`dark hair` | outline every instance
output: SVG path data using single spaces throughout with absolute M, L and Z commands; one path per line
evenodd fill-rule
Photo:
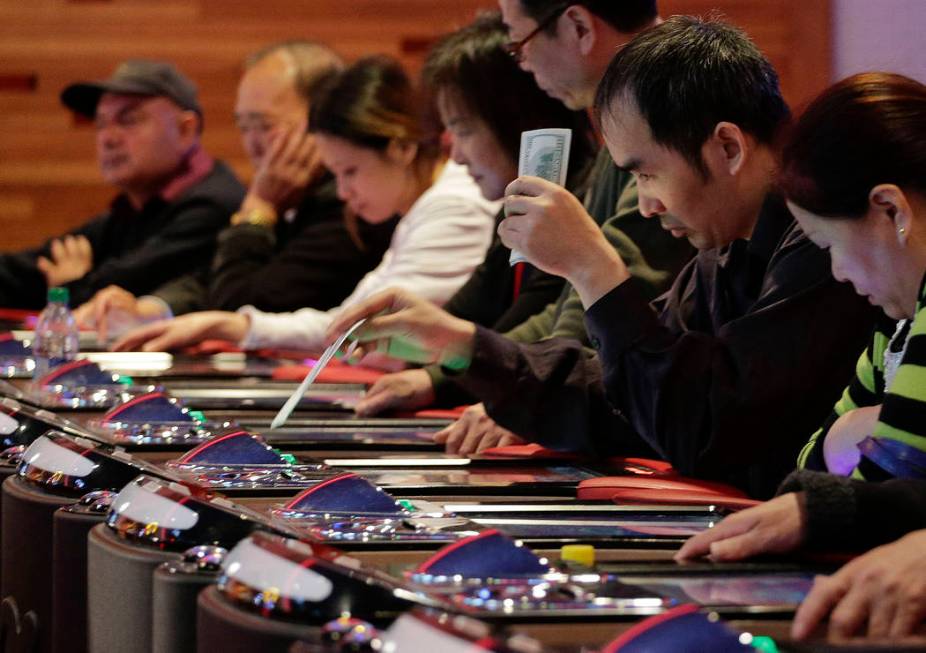
M 524 13 L 539 23 L 546 19 L 555 12 L 562 10 L 572 5 L 581 5 L 602 19 L 616 30 L 627 33 L 638 31 L 655 20 L 658 15 L 657 0 L 578 0 L 571 2 L 566 2 L 555 0 L 519 0 Z M 548 29 L 552 32 L 556 30 L 555 21 Z
M 344 64 L 340 57 L 331 49 L 321 44 L 305 40 L 291 40 L 274 43 L 249 55 L 245 61 L 245 69 L 250 69 L 270 56 L 282 54 L 288 57 L 293 65 L 294 85 L 300 96 L 310 103 L 314 100 L 319 91 L 338 73 L 344 69 Z
M 880 183 L 889 183 L 926 193 L 926 85 L 898 74 L 874 72 L 855 75 L 832 86 L 815 99 L 788 131 L 782 155 L 782 171 L 779 183 L 786 196 L 803 209 L 821 216 L 841 218 L 860 218 L 867 213 L 870 191 Z
M 597 90 L 595 106 L 600 115 L 614 115 L 614 103 L 620 95 L 633 99 L 638 110 L 647 123 L 656 142 L 681 154 L 705 176 L 707 172 L 700 149 L 721 121 L 734 123 L 761 143 L 772 144 L 781 126 L 789 119 L 789 110 L 780 93 L 778 78 L 773 66 L 741 30 L 717 20 L 674 15 L 662 24 L 640 34 L 616 55 L 610 64 Z
M 411 142 L 419 145 L 416 163 L 433 162 L 439 155 L 438 135 L 422 118 L 422 104 L 401 64 L 394 59 L 384 56 L 374 56 L 358 60 L 335 77 L 320 94 L 310 111 L 309 130 L 341 138 L 355 145 L 384 152 L 392 140 Z
M 447 92 L 470 113 L 484 122 L 512 162 L 518 163 L 521 131 L 551 127 L 572 128 L 573 134 L 570 156 L 570 177 L 584 169 L 595 148 L 590 122 L 586 113 L 572 111 L 540 90 L 532 75 L 522 70 L 504 48 L 507 38 L 506 29 L 497 11 L 479 15 L 473 23 L 442 39 L 430 53 L 423 69 L 423 83 L 433 97 L 440 91 Z

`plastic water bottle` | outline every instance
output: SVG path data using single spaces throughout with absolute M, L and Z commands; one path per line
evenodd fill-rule
M 79 350 L 79 329 L 69 309 L 69 292 L 67 288 L 53 287 L 48 290 L 48 304 L 39 316 L 36 326 L 32 346 L 35 365 L 32 378 L 37 380 L 46 375 L 51 368 L 75 359 Z

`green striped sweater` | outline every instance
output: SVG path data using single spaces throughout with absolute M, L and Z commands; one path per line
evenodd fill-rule
M 897 328 L 897 322 L 884 318 L 877 324 L 868 347 L 858 359 L 855 377 L 836 404 L 831 415 L 803 449 L 798 457 L 798 467 L 826 471 L 823 455 L 823 441 L 833 423 L 844 413 L 857 408 L 882 404 L 880 415 L 872 436 L 900 441 L 926 452 L 926 309 L 926 277 L 924 277 L 914 317 L 911 323 L 906 349 L 890 388 L 885 388 L 885 353 Z M 851 477 L 866 480 L 883 480 L 889 476 L 877 467 L 866 463 L 862 462 L 853 472 Z

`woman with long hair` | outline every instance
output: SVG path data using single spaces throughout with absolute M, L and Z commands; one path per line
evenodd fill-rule
M 430 53 L 423 69 L 423 85 L 432 97 L 451 139 L 451 158 L 468 169 L 488 200 L 502 199 L 506 186 L 517 177 L 521 132 L 544 128 L 570 128 L 572 135 L 567 186 L 577 194 L 581 193 L 596 147 L 587 114 L 571 110 L 539 89 L 532 75 L 521 69 L 506 49 L 507 31 L 498 12 L 482 14 L 471 24 L 443 38 Z M 506 333 L 557 300 L 565 281 L 526 264 L 509 265 L 510 252 L 496 236 L 486 258 L 466 284 L 443 307 L 454 316 Z M 360 414 L 374 414 L 390 409 L 414 409 L 435 403 L 454 406 L 472 401 L 455 387 L 435 365 L 422 369 L 410 369 L 380 378 L 370 389 L 357 409 Z
M 211 338 L 231 340 L 248 349 L 267 347 L 317 349 L 322 346 L 325 329 L 339 309 L 387 287 L 405 287 L 441 305 L 462 286 L 483 258 L 492 236 L 493 220 L 498 204 L 486 200 L 464 167 L 446 159 L 441 151 L 437 131 L 428 129 L 428 122 L 422 119 L 420 98 L 399 63 L 386 57 L 363 58 L 339 74 L 311 109 L 310 130 L 315 133 L 322 162 L 335 175 L 338 195 L 357 218 L 376 224 L 401 215 L 390 245 L 378 267 L 365 276 L 341 306 L 325 311 L 307 308 L 291 313 L 266 313 L 247 306 L 234 313 L 217 311 L 194 313 L 134 330 L 114 345 L 115 349 L 169 350 Z

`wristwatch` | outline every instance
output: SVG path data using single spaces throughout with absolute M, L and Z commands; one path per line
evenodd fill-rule
M 277 219 L 276 213 L 259 208 L 253 208 L 243 212 L 239 211 L 233 214 L 231 218 L 232 225 L 251 224 L 261 226 L 271 229 L 275 226 Z

